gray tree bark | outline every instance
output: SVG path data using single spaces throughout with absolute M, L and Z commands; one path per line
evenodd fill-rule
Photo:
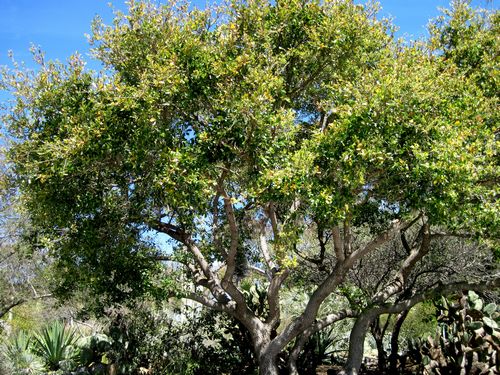
M 370 325 L 378 313 L 374 310 L 368 310 L 360 315 L 356 320 L 350 335 L 348 360 L 341 374 L 344 375 L 358 375 L 362 362 L 364 354 L 364 342 Z
M 259 375 L 278 375 L 278 369 L 277 360 L 276 356 L 268 355 L 262 355 L 259 361 Z

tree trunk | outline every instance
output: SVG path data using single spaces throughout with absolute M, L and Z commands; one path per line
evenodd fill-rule
M 262 326 L 260 327 L 250 327 L 250 330 L 253 342 L 254 352 L 258 361 L 259 371 L 259 375 L 278 375 L 277 359 L 279 352 L 278 352 L 270 347 L 272 327 L 266 326 Z
M 377 336 L 379 335 L 375 336 L 374 337 L 376 344 L 378 355 L 378 368 L 380 372 L 385 371 L 386 367 L 387 358 L 386 353 L 383 346 L 383 336 Z
M 374 319 L 371 325 L 371 333 L 376 343 L 377 350 L 378 356 L 378 368 L 380 372 L 386 371 L 387 358 L 387 354 L 383 346 L 383 341 L 385 334 L 386 328 L 390 319 L 388 318 L 384 327 L 381 327 L 380 317 L 376 317 L 378 318 Z
M 259 375 L 278 375 L 278 371 L 277 360 L 275 356 L 267 355 L 262 355 L 259 361 Z
M 364 341 L 370 325 L 374 318 L 374 312 L 370 310 L 360 315 L 356 321 L 351 331 L 349 345 L 349 350 L 347 362 L 341 374 L 344 375 L 358 375 L 362 362 L 364 354 Z
M 410 310 L 408 309 L 401 312 L 397 317 L 394 326 L 391 338 L 391 353 L 389 357 L 391 373 L 397 373 L 398 369 L 399 349 L 399 335 L 403 324 Z
M 298 369 L 297 366 L 297 360 L 300 353 L 302 350 L 304 342 L 305 344 L 306 339 L 301 335 L 301 336 L 297 337 L 296 342 L 294 346 L 289 355 L 288 361 L 288 365 L 289 375 L 299 375 Z

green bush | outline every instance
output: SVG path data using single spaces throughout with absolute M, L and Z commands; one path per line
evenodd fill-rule
M 164 375 L 183 374 L 187 375 L 206 374 L 228 374 L 232 373 L 253 374 L 256 370 L 250 338 L 247 332 L 234 320 L 220 313 L 194 307 L 185 307 L 178 312 L 157 310 L 151 305 L 143 303 L 132 310 L 116 309 L 111 314 L 113 318 L 106 333 L 112 338 L 111 350 L 107 354 L 107 358 L 117 365 L 118 374 L 137 374 L 140 368 L 151 370 L 155 374 Z
M 42 359 L 36 355 L 32 353 L 31 348 L 32 340 L 31 336 L 24 331 L 20 330 L 17 334 L 12 336 L 3 343 L 0 347 L 0 373 L 7 375 L 20 375 L 29 374 L 34 375 L 43 374 L 46 370 Z
M 107 353 L 111 350 L 113 342 L 111 338 L 106 335 L 101 333 L 98 333 L 93 335 L 84 337 L 79 340 L 77 344 L 79 348 L 79 363 L 86 368 L 90 368 L 100 364 L 107 364 L 108 360 L 107 357 Z

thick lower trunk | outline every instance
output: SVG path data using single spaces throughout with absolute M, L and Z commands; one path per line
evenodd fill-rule
M 362 362 L 364 354 L 364 343 L 367 332 L 374 317 L 368 310 L 368 312 L 360 315 L 353 327 L 350 335 L 348 359 L 343 371 L 341 374 L 346 375 L 358 375 Z
M 307 340 L 309 336 L 309 334 L 304 334 L 297 337 L 295 344 L 289 355 L 288 361 L 288 365 L 289 375 L 299 375 L 299 373 L 297 365 L 297 360 L 299 356 L 303 349 L 303 347 Z
M 300 352 L 302 349 L 302 345 L 299 345 L 299 347 L 294 347 L 290 353 L 288 361 L 288 367 L 289 375 L 299 375 L 297 364 L 297 360 Z
M 259 375 L 278 375 L 279 371 L 278 370 L 277 362 L 277 358 L 272 356 L 265 355 L 260 358 L 259 363 Z
M 288 367 L 289 373 L 289 375 L 299 375 L 298 369 L 297 367 L 296 360 L 293 360 L 293 362 L 290 362 Z
M 271 349 L 269 345 L 271 341 L 272 329 L 268 326 L 262 326 L 262 327 L 255 329 L 251 334 L 253 340 L 254 348 L 254 352 L 258 361 L 259 371 L 259 375 L 278 375 L 277 357 L 279 353 Z

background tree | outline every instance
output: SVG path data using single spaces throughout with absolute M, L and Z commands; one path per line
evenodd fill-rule
M 233 2 L 221 8 L 189 11 L 186 4 L 155 5 L 131 1 L 128 15 L 118 13 L 111 27 L 96 20 L 91 41 L 106 70 L 98 74 L 87 71 L 77 55 L 67 65 L 44 61 L 41 53 L 34 56 L 42 64 L 38 73 L 4 71 L 3 80 L 17 98 L 5 120 L 13 140 L 9 156 L 34 238 L 57 259 L 60 295 L 68 295 L 81 285 L 97 295 L 101 307 L 149 293 L 159 298 L 180 295 L 236 318 L 249 332 L 261 374 L 277 374 L 277 356 L 300 335 L 345 316 L 348 312 L 336 312 L 315 321 L 321 305 L 345 280 L 351 268 L 412 226 L 422 235 L 371 310 L 355 322 L 350 346 L 359 348 L 371 320 L 382 313 L 394 313 L 405 307 L 389 299 L 404 289 L 415 264 L 428 255 L 433 239 L 446 234 L 472 235 L 493 241 L 498 229 L 498 217 L 495 119 L 496 97 L 479 87 L 474 75 L 460 69 L 444 54 L 435 54 L 423 45 L 401 46 L 390 37 L 390 25 L 376 19 L 376 9 L 346 1 L 306 2 L 290 0 L 269 3 L 265 1 Z M 300 316 L 282 325 L 280 291 L 293 285 L 291 276 L 302 271 L 297 267 L 296 250 L 308 227 L 318 233 L 316 265 L 324 270 Z M 243 281 L 266 285 L 265 307 L 253 310 L 242 292 Z M 497 287 L 497 279 L 481 284 L 462 283 L 441 286 L 430 293 L 444 293 L 456 288 Z M 352 349 L 345 371 L 357 373 L 363 353 Z M 161 273 L 165 261 L 179 263 L 178 272 Z M 418 294 L 405 303 L 415 303 L 431 294 Z M 325 263 L 327 252 L 333 261 Z
M 0 319 L 15 307 L 32 300 L 38 300 L 50 297 L 48 290 L 48 283 L 46 271 L 50 261 L 44 254 L 30 249 L 22 244 L 23 227 L 27 225 L 26 216 L 21 213 L 14 191 L 9 191 L 8 182 L 7 166 L 4 162 L 5 150 L 0 150 L 0 190 L 2 194 L 0 198 Z

